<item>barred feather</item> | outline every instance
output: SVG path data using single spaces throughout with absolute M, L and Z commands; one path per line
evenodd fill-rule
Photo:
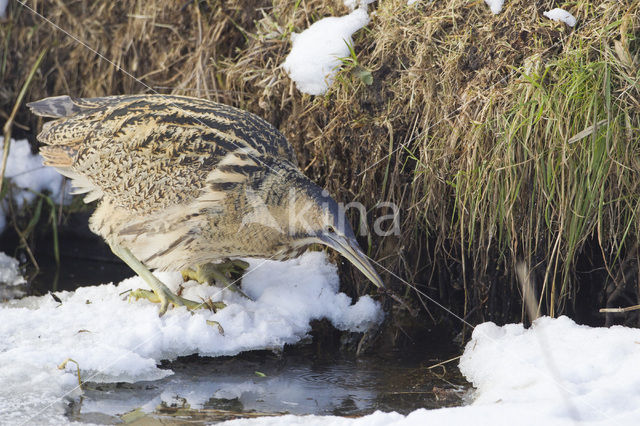
M 275 187 L 308 181 L 298 169 L 295 154 L 283 135 L 264 120 L 248 112 L 207 100 L 169 95 L 132 95 L 83 99 L 59 96 L 27 104 L 35 114 L 58 119 L 45 124 L 37 138 L 47 146 L 40 149 L 46 163 L 71 178 L 77 193 L 87 193 L 85 201 L 102 200 L 90 223 L 92 230 L 109 240 L 127 247 L 151 268 L 175 269 L 235 256 L 267 257 L 285 249 L 280 247 L 282 236 L 275 230 L 262 228 L 257 224 L 241 224 L 242 216 L 250 206 L 245 194 L 247 187 L 260 191 L 273 208 L 285 201 L 285 191 Z

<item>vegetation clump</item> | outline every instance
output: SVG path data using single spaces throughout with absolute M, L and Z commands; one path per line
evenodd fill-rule
M 369 5 L 371 23 L 355 35 L 351 57 L 345 58 L 336 82 L 324 96 L 302 95 L 280 67 L 290 48 L 290 36 L 322 18 L 349 13 L 341 1 L 301 0 L 264 0 L 247 9 L 245 1 L 210 1 L 129 0 L 118 2 L 38 2 L 36 11 L 70 34 L 66 34 L 18 4 L 10 4 L 7 21 L 0 23 L 0 115 L 10 111 L 24 77 L 44 47 L 48 50 L 26 94 L 28 100 L 62 94 L 86 97 L 128 93 L 155 92 L 198 96 L 244 108 L 262 116 L 280 129 L 294 146 L 304 172 L 344 202 L 358 201 L 370 208 L 368 223 L 373 224 L 379 200 L 400 205 L 402 236 L 368 237 L 368 254 L 380 263 L 383 279 L 422 312 L 417 323 L 446 322 L 459 327 L 457 321 L 426 298 L 435 299 L 471 323 L 489 320 L 500 322 L 522 319 L 523 305 L 515 274 L 517 261 L 526 263 L 534 284 L 540 314 L 568 313 L 593 323 L 601 306 L 637 304 L 640 269 L 640 186 L 640 1 L 607 0 L 572 2 L 510 0 L 499 15 L 493 15 L 483 1 L 448 0 L 407 5 L 406 0 L 384 0 Z M 545 18 L 542 12 L 562 6 L 578 18 L 574 28 Z M 16 119 L 16 125 L 33 134 L 39 123 L 23 109 Z M 406 329 L 405 310 L 397 308 L 390 324 Z M 368 292 L 366 281 L 354 272 L 354 292 Z M 639 317 L 627 312 L 626 323 L 637 323 Z

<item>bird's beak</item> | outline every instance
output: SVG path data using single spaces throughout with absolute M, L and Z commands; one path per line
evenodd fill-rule
M 385 288 L 385 286 L 381 279 L 369 261 L 367 256 L 363 253 L 355 239 L 348 239 L 345 237 L 323 233 L 318 236 L 322 243 L 334 249 L 351 262 L 355 266 L 375 285 L 379 288 Z

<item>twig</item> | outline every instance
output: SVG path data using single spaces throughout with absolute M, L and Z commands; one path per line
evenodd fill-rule
M 70 358 L 68 358 L 62 362 L 57 368 L 60 370 L 64 370 L 65 369 L 68 362 L 72 362 L 76 364 L 77 371 L 78 385 L 79 388 L 82 392 L 82 384 L 80 371 L 79 364 L 78 362 Z
M 463 356 L 461 355 L 454 357 L 444 361 L 443 361 L 426 368 L 430 370 L 448 363 L 459 359 Z
M 615 308 L 603 308 L 598 311 L 601 313 L 622 313 L 631 311 L 638 310 L 640 309 L 640 305 L 633 305 L 635 306 L 631 306 L 622 308 L 621 307 Z

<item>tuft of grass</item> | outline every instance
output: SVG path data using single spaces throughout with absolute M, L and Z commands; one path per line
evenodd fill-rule
M 371 71 L 360 65 L 354 48 L 352 44 L 345 41 L 349 51 L 349 56 L 341 58 L 339 58 L 341 64 L 338 68 L 343 68 L 343 72 L 338 77 L 338 81 L 344 84 L 348 84 L 344 78 L 344 74 L 348 73 L 353 75 L 361 82 L 367 85 L 371 85 L 373 82 L 373 77 Z
M 579 47 L 544 65 L 539 73 L 521 71 L 509 102 L 495 119 L 480 130 L 489 137 L 495 135 L 495 145 L 483 153 L 484 158 L 471 173 L 461 174 L 456 193 L 458 204 L 468 206 L 470 225 L 467 235 L 476 235 L 484 247 L 495 243 L 502 254 L 517 247 L 516 254 L 530 261 L 537 255 L 546 259 L 538 310 L 546 300 L 546 312 L 552 315 L 563 310 L 563 304 L 576 293 L 572 281 L 576 258 L 589 238 L 595 236 L 605 250 L 616 249 L 616 258 L 626 242 L 638 202 L 638 176 L 632 165 L 628 146 L 640 143 L 637 135 L 630 141 L 626 136 L 629 130 L 624 117 L 632 113 L 616 92 L 622 92 L 614 64 L 602 57 L 594 58 L 589 48 Z M 485 186 L 488 192 L 476 190 L 481 185 Z
M 17 204 L 14 200 L 12 193 L 16 191 L 22 191 L 23 189 L 16 186 L 11 180 L 7 178 L 0 194 L 0 201 L 4 200 L 4 204 L 8 214 L 8 221 L 12 226 L 20 242 L 20 248 L 25 250 L 34 269 L 32 278 L 40 272 L 40 268 L 35 255 L 31 248 L 30 242 L 38 232 L 42 232 L 46 227 L 51 234 L 52 245 L 51 250 L 58 270 L 60 266 L 60 253 L 58 233 L 58 212 L 59 207 L 49 195 L 28 189 L 26 190 L 37 196 L 32 204 L 23 203 Z M 52 286 L 53 291 L 57 290 L 57 275 Z M 43 208 L 48 206 L 48 211 Z

